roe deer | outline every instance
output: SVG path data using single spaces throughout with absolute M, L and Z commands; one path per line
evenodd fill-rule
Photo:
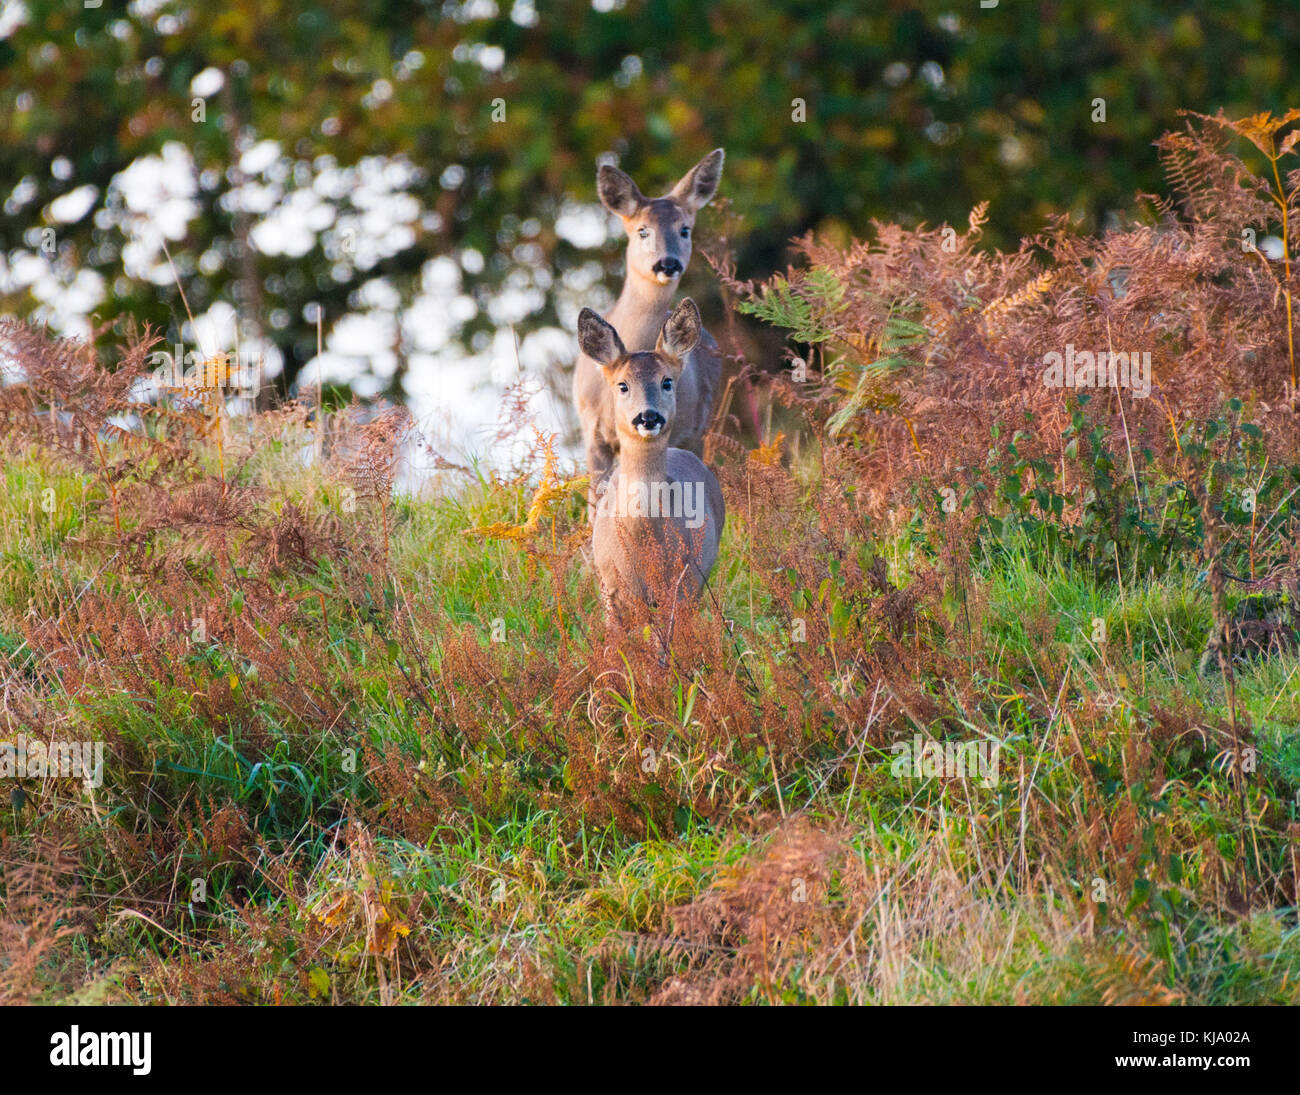
M 697 597 L 714 564 L 725 520 L 725 503 L 715 474 L 693 453 L 669 445 L 679 405 L 678 389 L 689 355 L 698 345 L 702 330 L 698 308 L 686 297 L 667 319 L 653 351 L 628 352 L 616 330 L 591 309 L 583 309 L 578 324 L 581 349 L 600 368 L 609 391 L 620 456 L 598 505 L 593 524 L 592 555 L 608 614 L 621 619 L 623 606 L 654 605 L 654 590 L 675 590 L 677 597 Z
M 625 280 L 620 298 L 604 318 L 614 327 L 629 352 L 651 351 L 663 326 L 678 283 L 691 256 L 691 235 L 696 214 L 715 194 L 721 175 L 724 152 L 719 148 L 702 159 L 665 197 L 646 199 L 630 176 L 609 165 L 600 167 L 596 186 L 602 204 L 622 219 L 628 238 Z M 574 401 L 581 422 L 592 497 L 599 497 L 619 450 L 620 438 L 615 426 L 614 401 L 599 363 L 592 360 L 581 344 L 574 376 Z M 721 360 L 716 341 L 701 329 L 701 340 L 683 360 L 677 388 L 677 415 L 668 443 L 702 456 L 703 437 L 709 422 L 721 373 Z

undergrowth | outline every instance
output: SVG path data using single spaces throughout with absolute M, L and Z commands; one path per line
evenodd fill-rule
M 1300 990 L 1300 758 L 1295 539 L 1299 471 L 1290 334 L 1291 274 L 1239 249 L 1239 221 L 1290 231 L 1298 173 L 1272 222 L 1225 133 L 1277 152 L 1286 121 L 1199 119 L 1163 145 L 1185 208 L 1155 204 L 1152 223 L 1080 240 L 1061 225 L 1012 256 L 978 250 L 978 209 L 967 233 L 890 228 L 844 252 L 806 239 L 807 265 L 761 287 L 724 279 L 743 305 L 792 330 L 803 373 L 773 379 L 742 363 L 709 441 L 729 507 L 719 562 L 700 608 L 658 612 L 643 632 L 607 627 L 586 562 L 583 485 L 542 437 L 523 466 L 490 472 L 447 464 L 417 493 L 396 489 L 412 423 L 402 409 L 286 407 L 232 420 L 212 393 L 142 396 L 151 344 L 138 339 L 108 368 L 83 347 L 10 323 L 1 337 L 22 378 L 0 391 L 6 489 L 0 499 L 0 641 L 4 736 L 24 762 L 0 834 L 0 1000 L 112 1002 L 1296 1003 Z M 1151 397 L 1044 388 L 1043 354 L 1109 340 L 1153 353 Z M 730 438 L 729 400 L 751 384 L 787 429 L 748 453 Z M 995 763 L 980 774 L 899 769 L 899 756 L 923 742 L 982 747 Z M 102 742 L 102 782 L 31 769 L 47 744 Z

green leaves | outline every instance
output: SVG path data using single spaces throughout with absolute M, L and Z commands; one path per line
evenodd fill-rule
M 839 437 L 863 411 L 880 411 L 896 404 L 896 397 L 889 384 L 894 375 L 910 367 L 919 367 L 919 362 L 909 353 L 920 349 L 927 335 L 924 326 L 892 313 L 887 320 L 879 343 L 882 356 L 866 362 L 852 355 L 839 355 L 832 359 L 828 371 L 831 379 L 840 387 L 852 386 L 849 396 L 828 421 L 828 429 L 832 437 Z
M 827 341 L 840 330 L 835 320 L 844 311 L 846 288 L 832 272 L 823 267 L 814 267 L 798 276 L 793 282 L 779 275 L 773 278 L 758 298 L 738 303 L 738 310 L 790 331 L 792 339 L 799 342 L 817 344 Z
M 792 340 L 820 348 L 827 381 L 845 396 L 827 421 L 827 432 L 834 438 L 850 432 L 861 415 L 896 408 L 899 398 L 894 382 L 898 375 L 919 364 L 918 355 L 929 334 L 923 325 L 910 318 L 918 309 L 912 301 L 891 302 L 878 331 L 859 330 L 857 317 L 864 311 L 860 288 L 848 285 L 830 269 L 816 264 L 789 279 L 777 275 L 766 286 L 759 297 L 738 303 L 738 309 L 788 331 Z

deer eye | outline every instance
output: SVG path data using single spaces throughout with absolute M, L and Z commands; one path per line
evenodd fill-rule
M 680 231 L 681 238 L 689 238 L 691 229 L 687 226 L 683 226 Z
M 624 382 L 619 382 L 618 387 L 620 392 L 626 394 L 629 390 L 628 385 Z
M 648 229 L 642 226 L 638 231 L 639 238 L 644 239 L 648 238 L 650 233 Z
M 665 391 L 671 391 L 673 386 L 672 378 L 665 377 L 662 382 L 662 389 Z

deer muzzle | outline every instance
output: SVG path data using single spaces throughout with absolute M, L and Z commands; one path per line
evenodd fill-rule
M 647 410 L 638 413 L 632 420 L 632 425 L 640 436 L 647 439 L 656 438 L 666 424 L 664 416 L 653 410 Z

